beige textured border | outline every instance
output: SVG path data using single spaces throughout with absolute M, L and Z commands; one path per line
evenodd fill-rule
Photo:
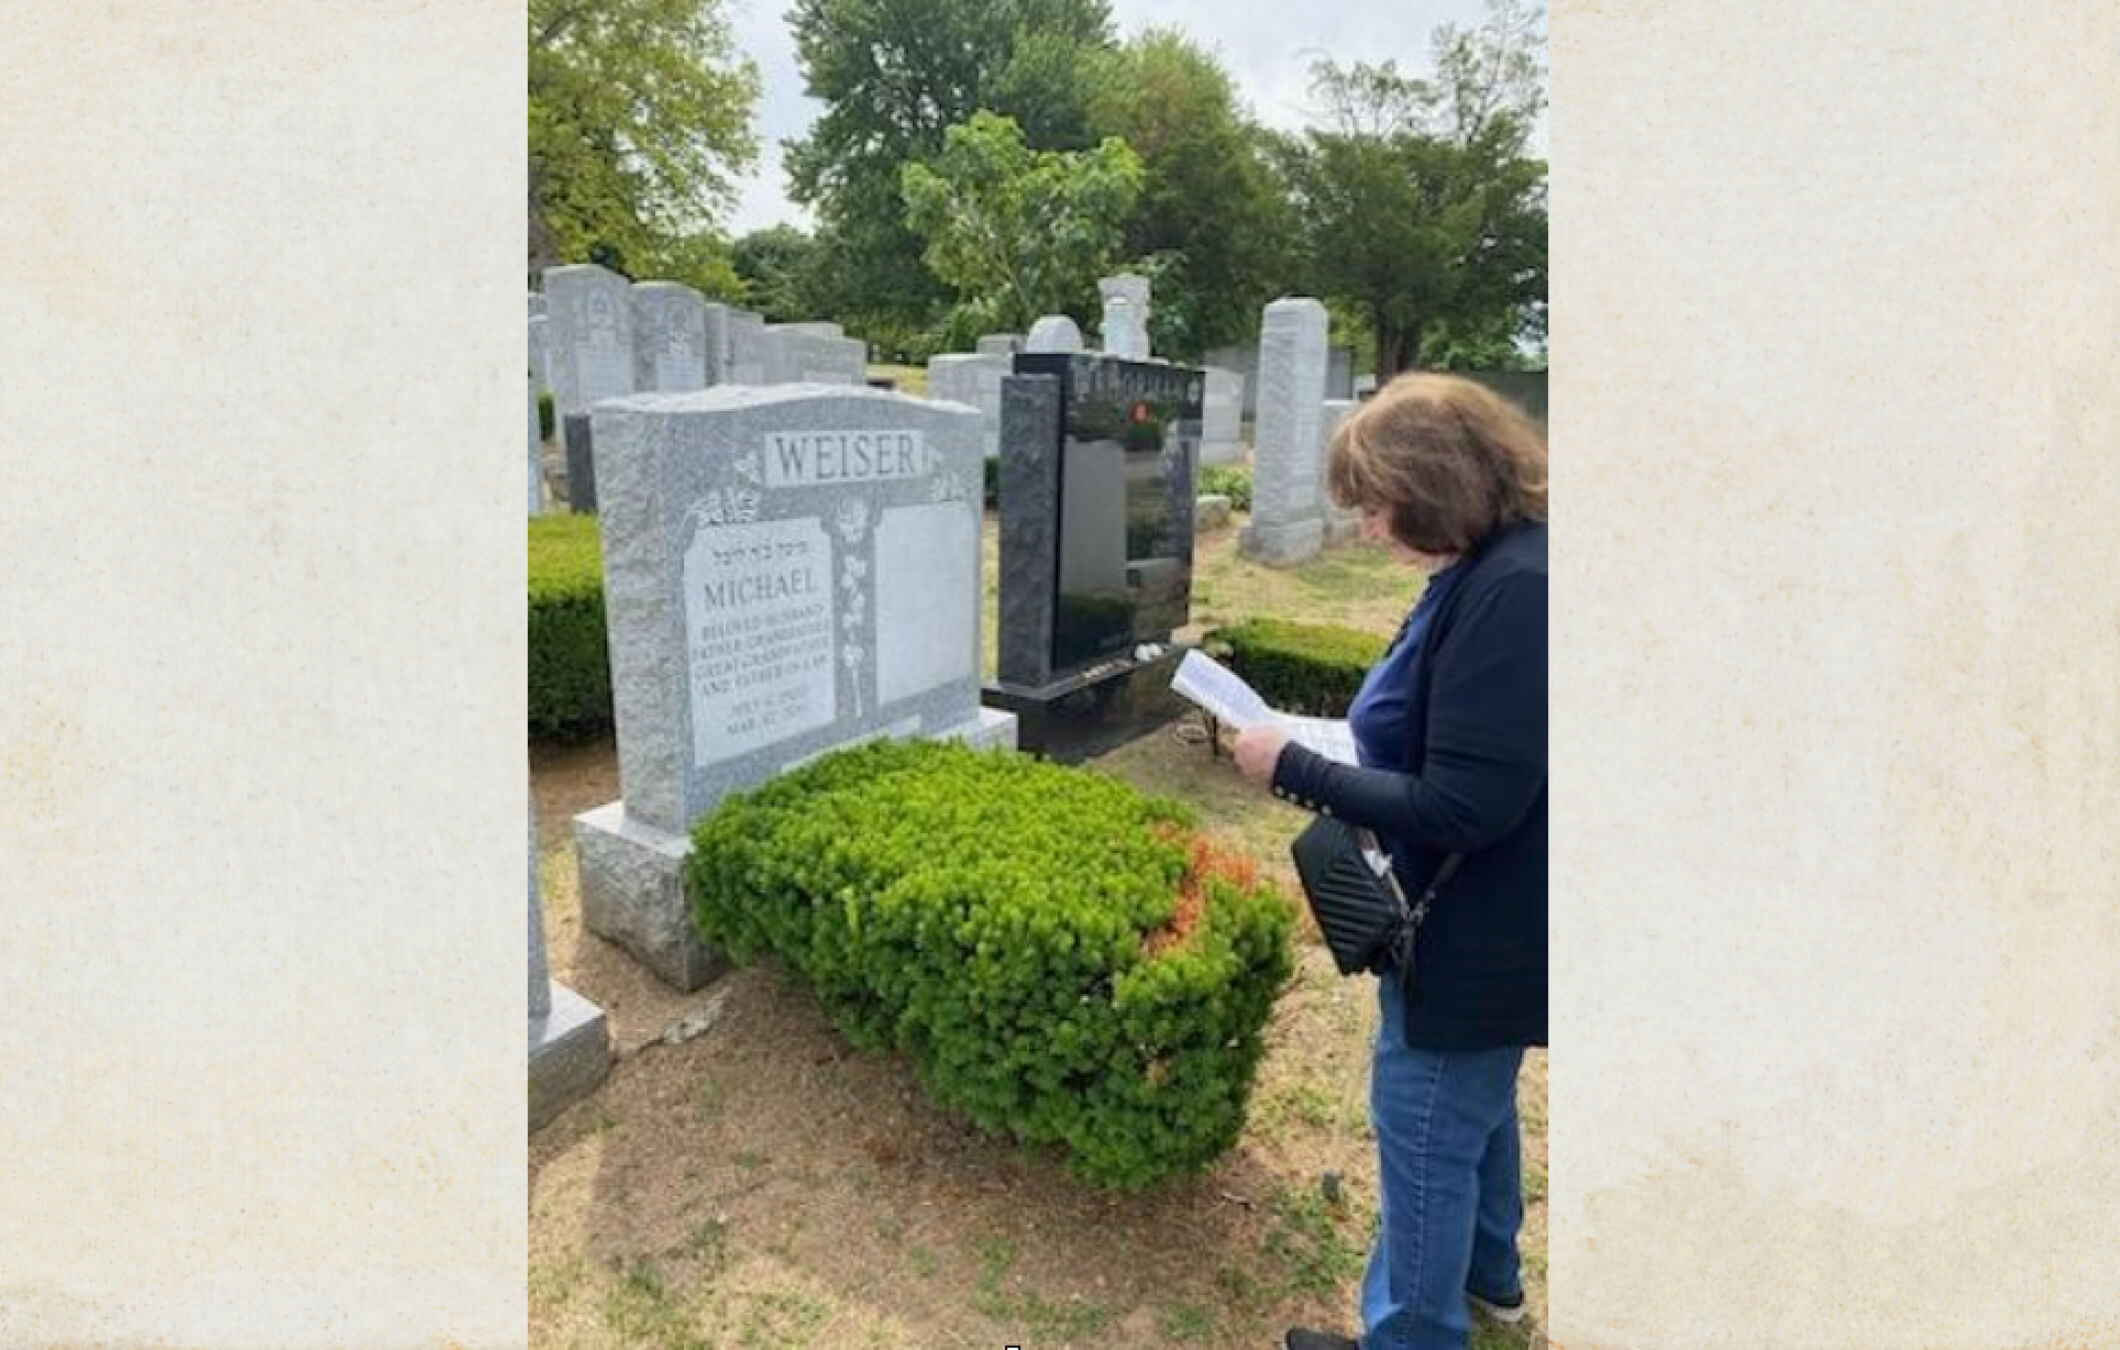
M 8 4 L 0 36 L 0 810 L 0 1346 L 508 1348 L 525 1340 L 523 761 L 523 19 L 519 4 L 322 0 L 277 4 Z
M 2091 0 L 2045 6 L 1555 2 L 1552 13 L 1555 529 L 1551 1310 L 1562 1350 L 1695 1350 L 1713 1346 L 1955 1350 L 2120 1346 L 2120 566 L 2120 3 Z

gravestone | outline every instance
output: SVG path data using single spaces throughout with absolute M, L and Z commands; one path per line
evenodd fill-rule
M 593 441 L 593 418 L 587 414 L 571 414 L 563 419 L 563 430 L 568 506 L 576 514 L 597 514 Z
M 528 1129 L 534 1133 L 561 1110 L 588 1094 L 607 1074 L 611 1061 L 608 1027 L 603 1010 L 550 978 L 542 923 L 534 807 L 529 824 L 528 912 Z
M 635 397 L 599 406 L 592 420 L 622 799 L 575 818 L 584 922 L 679 989 L 697 989 L 718 965 L 692 929 L 678 874 L 693 824 L 728 792 L 749 787 L 833 748 L 879 736 L 959 737 L 981 744 L 1014 744 L 1014 721 L 979 706 L 981 472 L 978 417 L 974 411 L 859 387 L 788 385 Z
M 837 334 L 834 324 L 768 325 L 763 334 L 763 383 L 776 385 L 801 383 L 863 386 L 866 381 L 866 344 Z
M 1324 521 L 1324 541 L 1328 547 L 1354 539 L 1360 532 L 1360 510 L 1342 508 L 1334 503 L 1326 486 L 1326 470 L 1329 463 L 1329 446 L 1340 425 L 1359 408 L 1359 401 L 1352 399 L 1328 399 L 1322 404 L 1319 464 L 1319 495 Z
M 546 317 L 547 312 L 547 302 L 544 296 L 535 291 L 528 291 L 527 295 L 528 299 L 528 317 L 534 319 Z
M 758 386 L 765 384 L 769 348 L 771 344 L 762 314 L 730 308 L 726 315 L 726 325 L 728 349 L 728 383 L 733 385 Z
M 1225 464 L 1241 461 L 1245 448 L 1242 442 L 1242 410 L 1243 376 L 1238 372 L 1210 366 L 1205 368 L 1205 385 L 1201 458 L 1202 464 Z
M 1239 536 L 1239 551 L 1245 556 L 1275 566 L 1295 565 L 1315 555 L 1323 545 L 1324 519 L 1320 488 L 1320 456 L 1328 326 L 1327 312 L 1317 299 L 1283 297 L 1265 306 L 1261 344 L 1259 405 L 1254 430 L 1252 510 L 1250 523 Z
M 981 335 L 976 339 L 975 351 L 978 355 L 1009 357 L 1024 349 L 1025 338 L 1023 334 L 1007 333 Z
M 730 382 L 730 344 L 729 323 L 731 311 L 729 306 L 715 302 L 707 302 L 702 312 L 706 374 L 706 386 L 712 386 Z
M 543 506 L 541 475 L 542 443 L 538 412 L 538 388 L 535 378 L 529 378 L 527 382 L 528 394 L 528 514 L 533 516 L 541 513 Z
M 620 275 L 593 263 L 548 268 L 544 274 L 550 357 L 556 412 L 585 412 L 599 399 L 627 395 L 634 390 L 634 335 L 630 284 Z
M 992 459 L 999 456 L 1001 417 L 1001 382 L 1011 371 L 1012 357 L 954 353 L 933 357 L 926 367 L 929 397 L 965 404 L 979 409 L 982 420 L 982 448 L 985 458 Z
M 1083 352 L 1085 340 L 1074 320 L 1066 315 L 1047 315 L 1036 320 L 1026 337 L 1023 352 L 1034 354 L 1069 354 Z
M 708 382 L 708 346 L 705 299 L 696 290 L 676 282 L 654 281 L 633 285 L 631 292 L 634 328 L 634 389 L 640 392 L 683 392 L 705 388 Z
M 549 321 L 542 313 L 529 317 L 527 328 L 528 370 L 535 386 L 540 392 L 551 391 L 549 339 Z
M 1149 360 L 1151 353 L 1147 327 L 1151 301 L 1151 286 L 1147 277 L 1126 273 L 1101 279 L 1097 285 L 1104 304 L 1103 341 L 1106 352 L 1134 360 Z
M 1023 354 L 1002 386 L 999 678 L 985 691 L 988 704 L 1019 714 L 1024 745 L 1062 760 L 1087 757 L 1167 720 L 1181 709 L 1168 689 L 1169 670 L 1181 655 L 1170 638 L 1189 622 L 1196 462 L 1205 377 L 1198 370 L 1094 354 Z

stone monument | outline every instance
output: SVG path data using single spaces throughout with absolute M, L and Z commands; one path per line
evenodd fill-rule
M 607 1074 L 612 1059 L 605 1013 L 595 1005 L 549 977 L 538 880 L 535 816 L 533 807 L 529 827 L 528 906 L 528 1127 L 534 1133 L 566 1106 L 588 1094 Z
M 1202 464 L 1227 464 L 1242 461 L 1245 449 L 1242 440 L 1243 375 L 1235 371 L 1209 366 L 1204 369 L 1205 383 L 1201 460 Z
M 646 395 L 601 405 L 592 417 L 622 799 L 575 818 L 584 921 L 681 991 L 699 988 L 719 965 L 693 931 L 679 878 L 691 826 L 723 797 L 839 746 L 879 736 L 959 737 L 981 745 L 1014 745 L 1015 720 L 979 706 L 981 432 L 975 411 L 861 387 L 729 385 L 687 395 Z
M 1107 353 L 1134 360 L 1149 360 L 1151 353 L 1147 327 L 1150 313 L 1151 285 L 1147 277 L 1125 273 L 1101 279 L 1097 285 L 1105 307 L 1102 331 L 1104 349 Z
M 585 412 L 599 399 L 628 395 L 634 388 L 634 334 L 630 283 L 616 273 L 595 264 L 577 264 L 546 269 L 544 277 L 550 359 L 556 413 L 561 414 Z
M 1328 451 L 1333 437 L 1341 425 L 1361 405 L 1355 399 L 1328 399 L 1322 403 L 1319 463 L 1319 499 L 1324 522 L 1324 544 L 1334 546 L 1357 538 L 1360 530 L 1360 510 L 1341 508 L 1334 503 L 1326 486 L 1326 471 L 1329 460 Z
M 1084 340 L 1079 328 L 1071 317 L 1064 315 L 1046 315 L 1035 321 L 1025 340 L 1023 352 L 1035 354 L 1065 354 L 1078 353 L 1084 350 Z
M 998 458 L 999 453 L 1001 412 L 1001 383 L 1011 372 L 1012 357 L 977 354 L 951 353 L 932 357 L 926 368 L 930 398 L 961 403 L 978 409 L 982 419 L 982 448 L 986 459 Z
M 653 281 L 635 284 L 630 292 L 634 327 L 634 390 L 641 392 L 684 392 L 705 388 L 709 381 L 709 369 L 706 301 L 696 290 L 675 282 Z
M 1320 459 L 1328 322 L 1326 310 L 1316 299 L 1283 297 L 1265 306 L 1261 343 L 1258 409 L 1254 429 L 1252 519 L 1238 538 L 1243 555 L 1274 566 L 1295 565 L 1315 555 L 1323 545 L 1324 521 L 1320 488 Z

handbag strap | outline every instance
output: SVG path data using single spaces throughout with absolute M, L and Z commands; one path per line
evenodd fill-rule
M 1424 921 L 1440 888 L 1448 883 L 1458 869 L 1464 857 L 1463 853 L 1452 853 L 1446 857 L 1427 885 L 1420 899 L 1414 907 L 1411 914 L 1412 923 L 1416 928 Z

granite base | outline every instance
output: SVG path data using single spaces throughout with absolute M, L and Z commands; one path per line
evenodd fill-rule
M 1240 533 L 1238 544 L 1240 554 L 1246 558 L 1272 566 L 1293 566 L 1309 560 L 1319 553 L 1324 544 L 1325 526 L 1321 517 L 1273 525 L 1251 524 Z
M 981 699 L 990 707 L 1007 711 L 1020 719 L 1019 747 L 1059 763 L 1078 763 L 1109 751 L 1176 720 L 1194 706 L 1170 689 L 1170 680 L 1189 647 L 1170 645 L 1157 657 L 1144 661 L 1129 656 L 1112 658 L 1037 688 L 997 681 L 984 686 Z
M 567 1107 L 587 1095 L 602 1081 L 610 1067 L 612 1057 L 606 1017 L 600 1008 L 561 984 L 550 983 L 550 1010 L 544 1017 L 531 1017 L 528 1022 L 528 1128 L 534 1133 Z

